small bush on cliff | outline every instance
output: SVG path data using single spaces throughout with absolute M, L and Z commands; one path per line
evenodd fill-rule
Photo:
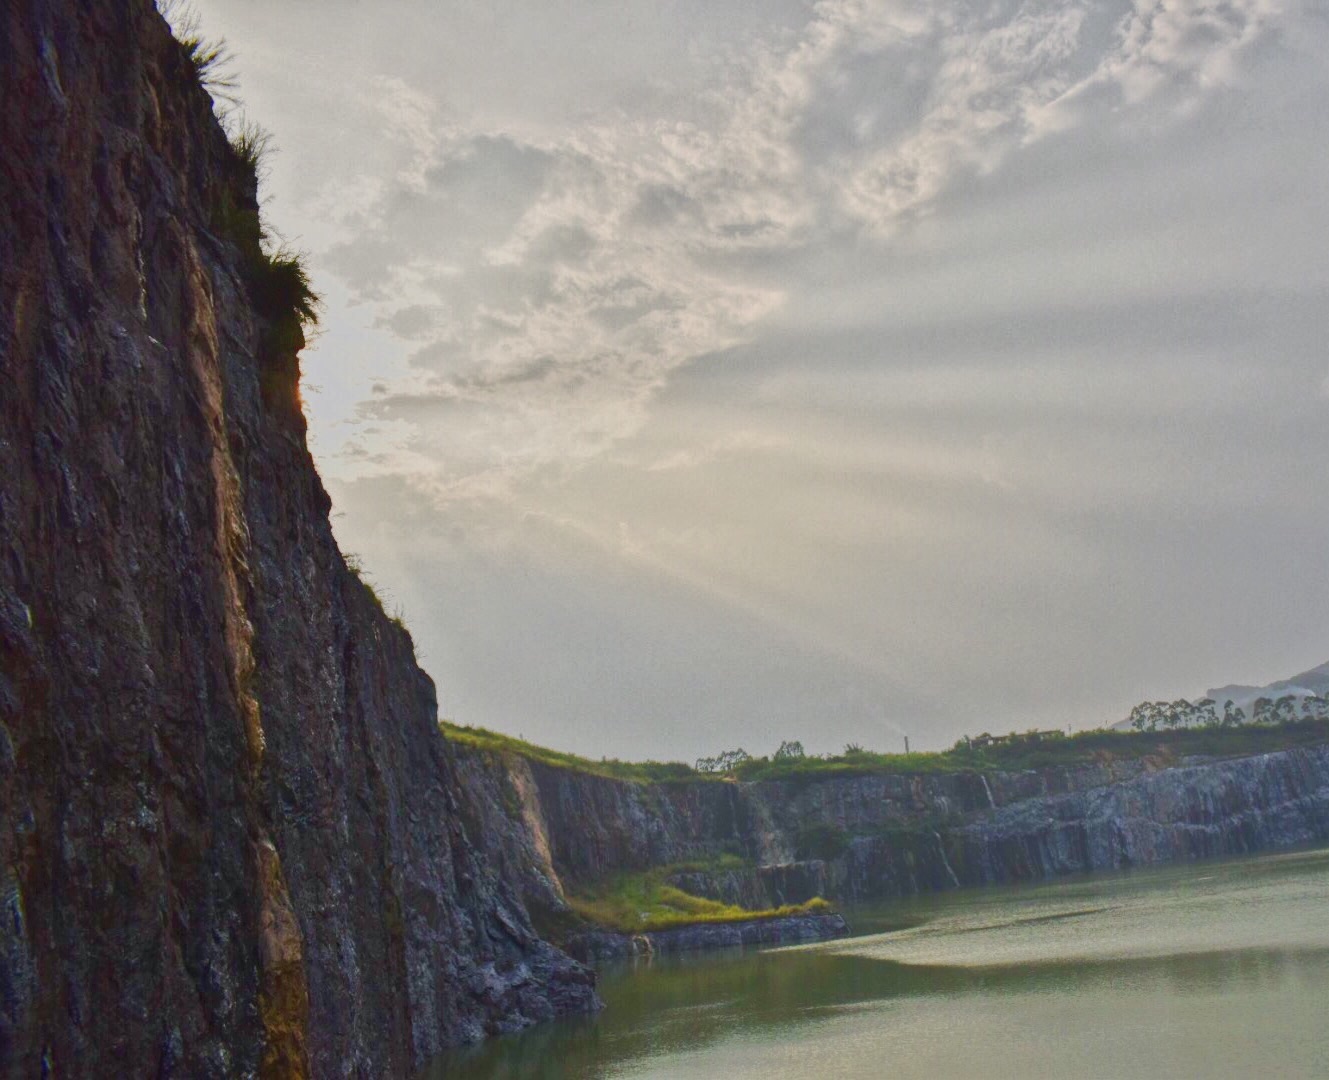
M 256 307 L 262 315 L 275 323 L 293 321 L 301 327 L 318 325 L 321 300 L 313 291 L 303 255 L 282 245 L 269 252 L 261 252 L 248 266 L 249 282 Z

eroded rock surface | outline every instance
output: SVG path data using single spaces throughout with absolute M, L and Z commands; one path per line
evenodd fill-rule
M 475 774 L 487 773 L 498 790 L 512 769 L 541 778 L 522 803 L 522 816 L 508 825 L 519 845 L 528 823 L 536 823 L 550 857 L 547 878 L 576 891 L 621 873 L 682 863 L 667 880 L 684 892 L 752 909 L 798 904 L 818 895 L 835 902 L 856 903 L 946 889 L 1270 850 L 1329 840 L 1329 746 L 1321 745 L 1231 759 L 1162 763 L 1137 760 L 1009 772 L 902 775 L 864 774 L 749 783 L 715 782 L 636 784 L 481 751 L 462 750 Z M 530 890 L 527 903 L 542 911 L 552 901 Z M 713 869 L 704 864 L 723 855 L 737 856 Z M 579 807 L 595 808 L 586 826 Z M 504 844 L 502 826 L 487 833 Z
M 257 211 L 252 174 L 239 167 L 190 63 L 148 0 L 13 0 L 0 11 L 0 925 L 0 1076 L 402 1075 L 443 1046 L 595 1004 L 591 974 L 535 935 L 517 887 L 479 852 L 466 823 L 480 816 L 436 727 L 434 686 L 416 665 L 410 640 L 347 569 L 329 530 L 327 499 L 305 445 L 294 349 L 276 350 L 217 210 Z

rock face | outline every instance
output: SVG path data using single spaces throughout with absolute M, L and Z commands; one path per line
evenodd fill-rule
M 521 819 L 509 825 L 520 836 L 535 827 L 543 838 L 547 880 L 560 883 L 552 895 L 527 890 L 526 901 L 536 910 L 561 910 L 563 886 L 576 889 L 616 873 L 735 855 L 747 866 L 681 867 L 668 882 L 691 894 L 754 909 L 801 903 L 816 896 L 853 904 L 923 892 L 1250 852 L 1329 841 L 1329 746 L 1314 746 L 1227 760 L 1195 760 L 1172 765 L 1135 761 L 1011 772 L 899 775 L 874 774 L 751 783 L 712 782 L 636 784 L 467 749 L 472 774 L 485 774 L 500 788 L 514 770 L 537 781 L 526 785 Z
M 520 898 L 526 887 L 477 848 L 473 823 L 503 812 L 483 805 L 436 728 L 434 687 L 415 664 L 411 642 L 343 563 L 328 525 L 329 504 L 305 445 L 293 349 L 277 352 L 240 271 L 238 250 L 213 228 L 219 204 L 257 211 L 252 176 L 239 169 L 191 65 L 148 0 L 12 0 L 0 13 L 0 859 L 0 1076 L 403 1075 L 443 1046 L 595 1004 L 591 973 L 538 938 Z
M 1106 868 L 1119 868 L 1255 852 L 1329 840 L 1329 747 L 1315 747 L 1219 762 L 1187 765 L 1139 775 L 1117 783 L 1007 804 L 945 834 L 961 882 L 983 884 L 1029 879 Z
M 531 775 L 533 801 L 527 811 L 547 823 L 546 834 L 553 864 L 566 884 L 575 885 L 599 880 L 611 873 L 733 853 L 758 859 L 767 853 L 762 849 L 760 822 L 753 817 L 757 807 L 730 783 L 667 782 L 650 785 L 590 776 L 564 769 L 530 760 L 526 765 Z

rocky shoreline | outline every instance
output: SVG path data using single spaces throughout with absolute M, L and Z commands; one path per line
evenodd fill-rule
M 566 950 L 575 958 L 585 963 L 609 961 L 641 956 L 740 947 L 799 944 L 830 940 L 847 936 L 850 930 L 843 916 L 833 913 L 760 918 L 728 922 L 700 923 L 633 935 L 605 930 L 594 930 L 577 934 L 565 943 Z

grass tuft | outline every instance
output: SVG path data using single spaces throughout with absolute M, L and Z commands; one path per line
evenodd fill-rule
M 276 323 L 293 320 L 302 328 L 316 326 L 320 320 L 321 300 L 313 290 L 303 254 L 282 245 L 268 251 L 261 250 L 248 266 L 249 284 L 256 307 L 264 317 Z
M 283 242 L 275 242 L 263 224 L 254 194 L 262 178 L 264 162 L 274 149 L 271 134 L 242 114 L 237 120 L 231 110 L 223 110 L 219 116 L 240 174 L 233 183 L 219 185 L 211 200 L 210 219 L 215 234 L 240 248 L 242 272 L 255 308 L 268 324 L 262 335 L 262 353 L 269 362 L 294 355 L 305 345 L 307 332 L 318 326 L 322 301 L 312 287 L 305 256 Z M 202 35 L 199 14 L 187 0 L 157 0 L 157 9 L 167 21 L 178 44 L 194 70 L 200 83 L 213 96 L 238 107 L 233 55 L 223 39 L 209 40 Z
M 209 39 L 202 35 L 199 12 L 186 0 L 156 0 L 156 8 L 169 25 L 175 38 L 186 58 L 193 67 L 199 82 L 211 96 L 235 106 L 239 103 L 236 95 L 237 81 L 234 72 L 235 57 L 224 38 Z
M 260 177 L 265 160 L 273 150 L 272 134 L 255 121 L 242 114 L 238 119 L 233 120 L 229 117 L 223 126 L 228 129 L 228 137 L 231 148 L 240 164 L 252 174 L 256 180 Z

